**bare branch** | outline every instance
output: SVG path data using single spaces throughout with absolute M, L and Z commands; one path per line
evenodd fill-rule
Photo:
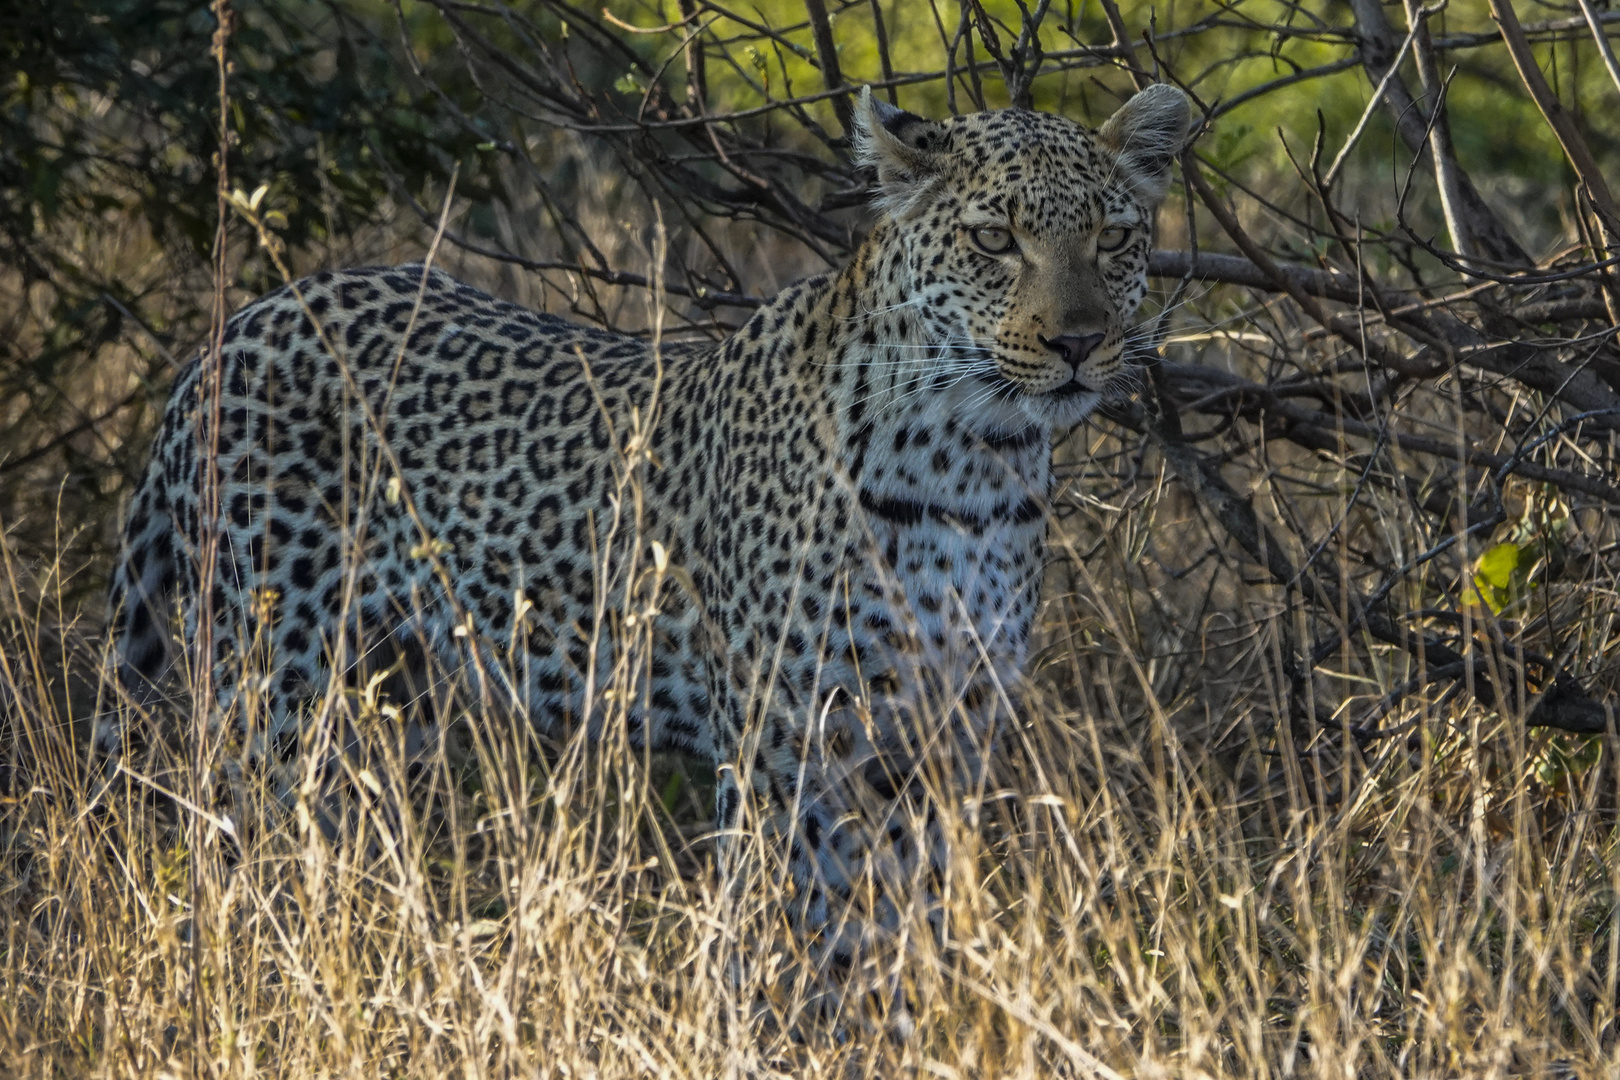
M 813 35 L 825 85 L 828 91 L 834 93 L 831 102 L 846 138 L 852 134 L 852 107 L 847 94 L 839 93 L 845 86 L 839 65 L 837 47 L 823 0 L 803 0 Z
M 1602 172 L 1572 118 L 1544 80 L 1511 4 L 1506 0 L 1491 0 L 1492 13 L 1500 28 L 1510 54 L 1527 90 L 1558 139 L 1600 217 L 1612 248 L 1616 245 L 1615 236 L 1620 233 L 1620 213 Z
M 1380 0 L 1350 0 L 1360 38 L 1359 51 L 1363 63 L 1373 83 L 1387 85 L 1386 100 L 1398 133 L 1410 151 L 1433 166 L 1433 158 L 1427 154 L 1429 139 L 1429 113 L 1414 101 L 1404 82 L 1397 73 L 1386 79 L 1392 72 L 1398 52 L 1394 42 L 1394 34 L 1384 14 Z M 1532 261 L 1484 201 L 1465 172 L 1454 169 L 1453 192 L 1457 214 L 1468 221 L 1467 231 L 1478 247 L 1477 254 L 1509 266 L 1530 266 Z
M 1584 17 L 1591 30 L 1595 42 L 1606 69 L 1616 86 L 1617 91 L 1620 91 L 1620 62 L 1617 61 L 1604 27 L 1604 18 L 1613 19 L 1620 19 L 1620 12 L 1599 14 L 1595 9 L 1590 0 L 1578 0 Z

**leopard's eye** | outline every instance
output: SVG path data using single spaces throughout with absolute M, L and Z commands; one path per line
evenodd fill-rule
M 989 227 L 970 230 L 970 236 L 974 244 L 983 252 L 990 255 L 1006 255 L 1016 250 L 1016 242 L 1010 230 L 1004 228 Z
M 1112 226 L 1102 230 L 1098 238 L 1098 247 L 1100 251 L 1107 252 L 1117 251 L 1127 243 L 1131 236 L 1132 229 L 1122 226 Z

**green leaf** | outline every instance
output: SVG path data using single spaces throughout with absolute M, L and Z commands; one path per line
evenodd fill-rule
M 1494 614 L 1499 614 L 1522 597 L 1530 587 L 1530 574 L 1539 557 L 1535 545 L 1504 542 L 1490 548 L 1479 557 L 1472 580 L 1473 588 L 1466 600 L 1484 604 Z
M 1550 739 L 1544 750 L 1535 760 L 1535 772 L 1539 781 L 1560 794 L 1568 794 L 1572 786 L 1571 781 L 1585 773 L 1597 763 L 1601 755 L 1602 741 L 1601 736 L 1588 736 L 1559 734 Z
M 1493 587 L 1505 590 L 1512 586 L 1515 573 L 1520 565 L 1521 551 L 1518 545 L 1513 543 L 1502 543 L 1491 548 L 1480 557 L 1475 575 L 1482 578 Z
M 684 783 L 684 773 L 677 769 L 668 779 L 661 793 L 661 802 L 666 813 L 673 816 L 677 800 L 682 790 Z

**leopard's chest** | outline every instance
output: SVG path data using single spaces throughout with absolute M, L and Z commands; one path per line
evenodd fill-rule
M 853 471 L 855 528 L 864 541 L 859 596 L 879 614 L 850 622 L 874 630 L 858 642 L 863 681 L 896 684 L 955 697 L 987 675 L 1004 685 L 1017 677 L 1026 657 L 1044 563 L 1050 456 L 1044 431 L 1014 443 L 996 444 L 971 431 L 922 427 L 920 417 L 894 417 L 894 430 L 872 441 L 888 453 L 869 453 Z
M 977 516 L 936 504 L 908 504 L 870 499 L 866 525 L 872 537 L 874 555 L 867 570 L 869 594 L 884 593 L 894 621 L 910 640 L 905 647 L 934 667 L 966 672 L 989 665 L 1005 676 L 1022 667 L 1044 558 L 1045 522 L 1033 501 L 1015 500 L 995 506 L 993 515 Z

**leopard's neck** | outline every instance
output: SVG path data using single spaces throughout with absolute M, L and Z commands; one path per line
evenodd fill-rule
M 791 345 L 781 353 L 796 378 L 831 400 L 831 442 L 867 511 L 898 520 L 950 518 L 979 530 L 994 523 L 1022 526 L 1041 519 L 1051 480 L 1051 429 L 1008 402 L 1005 384 L 996 382 L 992 361 L 932 338 L 912 306 L 888 283 L 897 280 L 892 244 L 886 243 L 881 224 L 843 272 L 799 283 L 757 316 L 762 331 L 784 333 Z

